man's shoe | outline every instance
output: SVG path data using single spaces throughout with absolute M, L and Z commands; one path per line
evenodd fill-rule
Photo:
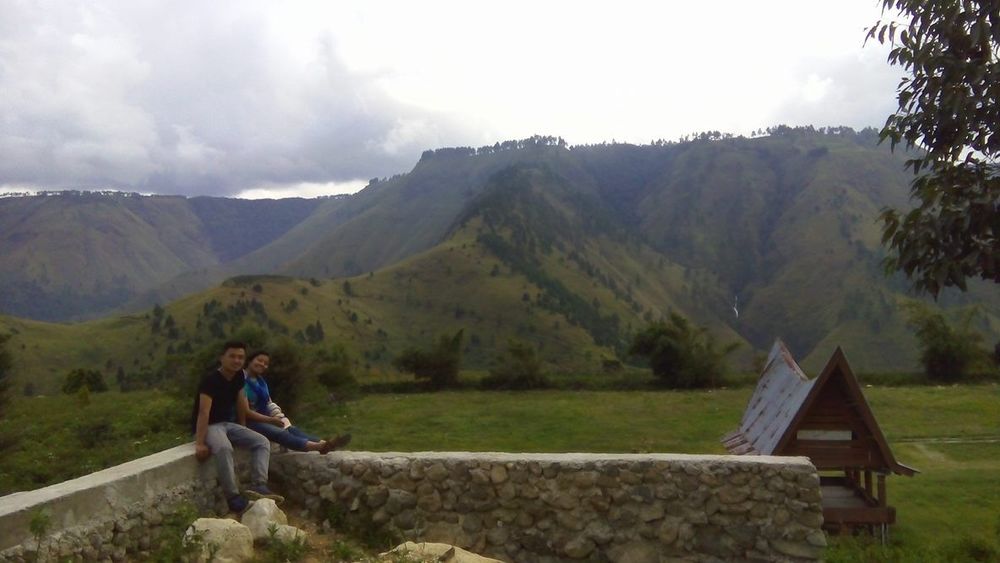
M 326 454 L 330 452 L 347 446 L 351 441 L 352 437 L 350 433 L 344 433 L 326 441 L 326 445 L 320 451 L 321 454 Z
M 240 515 L 247 510 L 250 504 L 246 498 L 241 495 L 237 494 L 227 499 L 227 503 L 229 510 L 237 515 Z
M 259 485 L 247 489 L 244 493 L 247 497 L 253 500 L 268 499 L 274 500 L 277 503 L 281 503 L 284 501 L 284 497 L 273 492 L 265 485 Z

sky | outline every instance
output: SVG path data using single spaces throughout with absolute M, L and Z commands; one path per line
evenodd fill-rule
M 370 179 L 410 171 L 424 150 L 446 146 L 477 146 L 539 134 L 564 137 L 571 145 L 609 141 L 645 143 L 712 129 L 741 135 L 776 124 L 828 126 L 879 127 L 896 107 L 895 90 L 903 71 L 886 63 L 887 47 L 864 43 L 865 29 L 880 18 L 880 2 L 869 0 L 779 0 L 694 2 L 470 1 L 187 1 L 0 0 L 0 191 L 111 189 L 146 193 L 256 197 L 316 196 L 357 191 Z

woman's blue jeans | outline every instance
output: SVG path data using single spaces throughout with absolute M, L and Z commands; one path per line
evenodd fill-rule
M 310 441 L 319 443 L 320 439 L 310 435 L 293 426 L 283 429 L 275 425 L 264 423 L 248 421 L 247 427 L 265 436 L 270 440 L 279 444 L 289 449 L 297 451 L 306 451 L 306 444 Z

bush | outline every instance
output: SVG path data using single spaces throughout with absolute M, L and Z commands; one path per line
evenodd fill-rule
M 87 387 L 90 392 L 103 392 L 109 390 L 100 371 L 80 368 L 70 371 L 66 376 L 62 390 L 66 394 L 78 393 L 82 387 Z
M 529 344 L 511 339 L 508 343 L 507 352 L 498 356 L 497 365 L 490 369 L 490 374 L 480 381 L 480 386 L 485 389 L 521 390 L 545 388 L 549 386 L 549 382 L 542 372 L 542 366 L 534 348 Z
M 269 344 L 270 364 L 265 376 L 273 399 L 281 406 L 283 411 L 287 413 L 294 412 L 299 400 L 303 381 L 303 365 L 301 348 L 290 339 L 286 337 L 282 337 L 273 344 Z
M 330 391 L 343 395 L 352 393 L 357 389 L 358 384 L 352 372 L 351 359 L 344 346 L 338 343 L 326 350 L 321 351 L 317 357 L 318 366 L 317 377 L 320 383 Z
M 12 356 L 6 346 L 7 341 L 10 339 L 10 335 L 0 335 L 0 413 L 7 412 L 6 406 L 10 399 L 11 377 Z
M 919 303 L 911 303 L 906 306 L 909 324 L 915 331 L 920 346 L 920 360 L 928 378 L 935 381 L 950 382 L 959 381 L 970 377 L 975 367 L 985 367 L 980 365 L 986 360 L 986 352 L 980 346 L 983 337 L 969 327 L 976 313 L 975 309 L 970 311 L 963 317 L 959 326 L 951 326 L 942 315 Z
M 458 381 L 458 374 L 461 362 L 461 352 L 464 330 L 460 330 L 453 336 L 442 335 L 435 346 L 428 350 L 424 351 L 413 348 L 407 348 L 391 362 L 395 368 L 401 371 L 413 373 L 416 379 L 427 380 L 432 388 L 442 388 L 455 385 Z
M 726 369 L 725 357 L 738 347 L 737 343 L 730 344 L 719 349 L 715 341 L 705 328 L 693 325 L 684 317 L 676 313 L 671 313 L 668 323 L 658 322 L 652 324 L 634 337 L 628 353 L 647 358 L 655 376 L 659 378 L 664 385 L 670 388 L 691 388 L 714 387 Z

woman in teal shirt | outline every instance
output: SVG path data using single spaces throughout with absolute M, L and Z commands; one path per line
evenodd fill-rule
M 271 440 L 289 449 L 297 451 L 317 451 L 324 454 L 347 445 L 351 438 L 350 434 L 340 435 L 330 440 L 323 440 L 312 436 L 295 427 L 271 398 L 269 389 L 263 375 L 269 367 L 270 357 L 266 351 L 258 351 L 251 355 L 245 367 L 246 379 L 244 388 L 250 407 L 247 417 L 247 426 Z

